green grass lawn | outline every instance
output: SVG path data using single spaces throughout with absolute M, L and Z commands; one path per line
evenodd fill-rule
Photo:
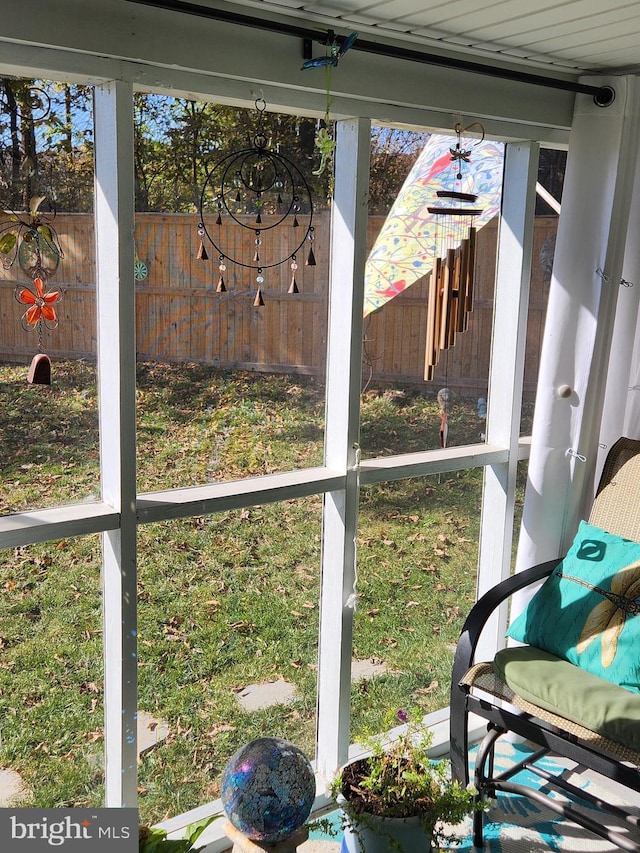
M 139 707 L 169 724 L 169 738 L 142 757 L 139 769 L 141 821 L 155 822 L 215 798 L 225 761 L 244 742 L 265 733 L 296 741 L 311 757 L 314 750 L 321 521 L 320 496 L 207 516 L 139 527 Z M 88 536 L 3 552 L 0 568 L 0 765 L 17 769 L 32 789 L 37 806 L 102 804 L 103 689 L 99 536 Z M 473 470 L 364 488 L 361 494 L 354 657 L 386 664 L 386 674 L 353 683 L 352 740 L 381 725 L 389 709 L 418 705 L 426 711 L 447 705 L 452 654 L 461 623 L 474 598 L 482 472 Z M 147 491 L 232 479 L 322 464 L 324 388 L 312 378 L 226 373 L 207 366 L 140 364 L 138 374 L 138 490 Z M 3 513 L 98 498 L 99 478 L 95 367 L 83 362 L 54 363 L 52 386 L 28 386 L 25 367 L 0 366 L 0 446 L 3 452 L 0 503 Z M 361 447 L 367 457 L 439 447 L 439 416 L 433 388 L 423 395 L 407 388 L 399 395 L 369 388 L 363 397 Z M 289 705 L 251 712 L 241 710 L 236 695 L 246 684 L 282 678 L 296 685 L 298 698 Z M 477 442 L 481 427 L 473 406 L 458 401 L 449 418 L 451 443 Z

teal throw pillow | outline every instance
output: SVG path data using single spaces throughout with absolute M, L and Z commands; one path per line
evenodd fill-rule
M 596 675 L 628 689 L 640 692 L 640 544 L 608 533 L 583 521 L 566 556 L 508 629 L 507 636 L 526 644 L 537 647 L 566 660 Z

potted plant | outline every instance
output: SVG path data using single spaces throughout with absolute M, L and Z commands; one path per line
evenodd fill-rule
M 434 761 L 428 757 L 433 733 L 422 723 L 422 715 L 418 710 L 410 715 L 401 710 L 394 715 L 397 722 L 406 724 L 399 737 L 387 746 L 381 736 L 368 738 L 368 755 L 348 763 L 333 780 L 330 791 L 334 801 L 342 808 L 344 835 L 342 853 L 415 853 L 439 849 L 441 843 L 454 840 L 449 828 L 459 823 L 476 807 L 474 790 L 465 788 L 450 778 L 449 762 L 445 760 Z

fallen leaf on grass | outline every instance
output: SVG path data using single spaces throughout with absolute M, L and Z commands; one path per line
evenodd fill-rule
M 414 695 L 424 695 L 432 693 L 440 686 L 438 680 L 432 680 L 428 686 L 423 688 L 419 688 L 414 691 Z
M 206 736 L 212 739 L 223 733 L 228 732 L 235 731 L 236 727 L 228 723 L 222 723 L 214 725 L 210 730 L 206 731 Z

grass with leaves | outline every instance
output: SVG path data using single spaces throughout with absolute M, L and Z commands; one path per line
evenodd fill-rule
M 220 775 L 229 756 L 246 741 L 266 733 L 293 741 L 314 756 L 320 575 L 321 496 L 314 496 L 207 516 L 139 526 L 139 708 L 168 724 L 168 737 L 141 756 L 139 768 L 140 821 L 151 824 L 218 797 Z M 0 568 L 0 766 L 18 770 L 29 788 L 28 802 L 40 807 L 101 805 L 103 793 L 102 749 L 104 736 L 100 548 L 98 535 L 5 550 Z M 426 712 L 446 705 L 453 650 L 463 617 L 474 599 L 482 472 L 472 470 L 363 488 L 361 496 L 353 657 L 380 665 L 378 676 L 354 681 L 352 695 L 352 740 L 382 724 L 389 709 L 419 705 Z M 313 378 L 225 372 L 200 365 L 145 364 L 139 364 L 137 385 L 138 491 L 144 492 L 321 465 L 323 454 L 324 388 Z M 52 386 L 28 386 L 24 366 L 0 365 L 0 445 L 2 449 L 1 512 L 98 499 L 99 493 L 98 426 L 95 367 L 87 362 L 54 362 Z M 363 395 L 361 447 L 367 457 L 439 447 L 439 415 L 434 391 L 368 389 Z M 247 685 L 280 679 L 296 686 L 292 703 L 250 712 L 242 709 L 237 696 Z M 449 441 L 459 444 L 479 441 L 481 427 L 472 405 L 457 401 L 449 417 Z

